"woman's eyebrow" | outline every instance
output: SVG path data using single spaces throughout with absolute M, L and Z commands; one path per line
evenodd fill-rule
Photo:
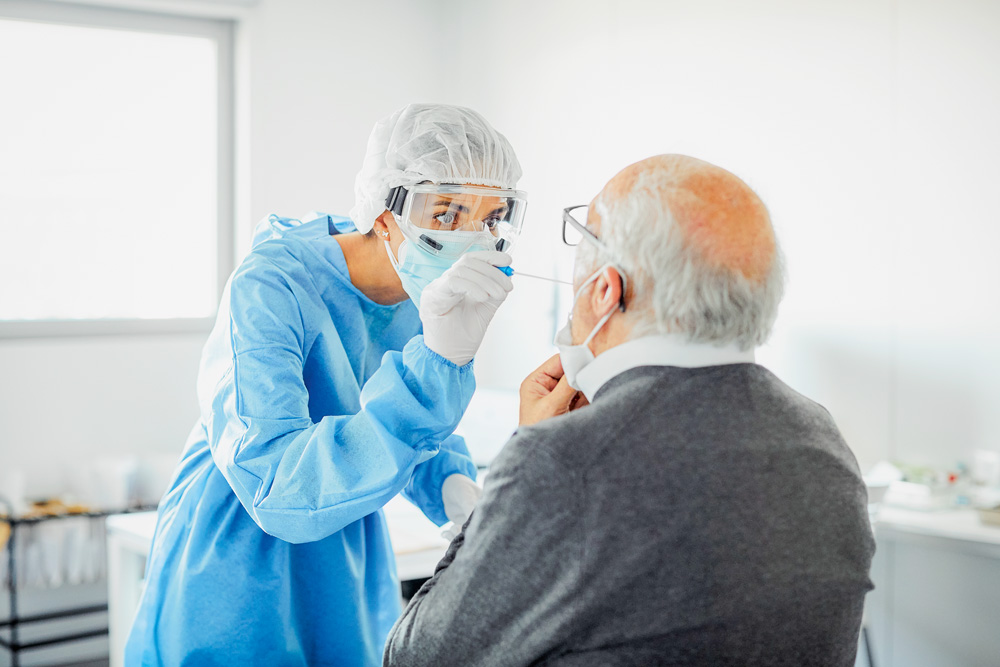
M 471 211 L 469 208 L 463 205 L 447 200 L 439 200 L 432 205 L 434 206 L 447 206 L 455 209 L 461 213 L 467 214 Z

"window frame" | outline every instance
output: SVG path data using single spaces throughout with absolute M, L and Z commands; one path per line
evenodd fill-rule
M 208 38 L 215 43 L 217 50 L 217 186 L 216 239 L 217 243 L 215 297 L 219 299 L 235 264 L 236 164 L 236 20 L 211 16 L 181 15 L 143 11 L 117 7 L 100 7 L 36 0 L 0 1 L 0 19 L 28 20 L 33 22 Z M 194 333 L 209 333 L 217 317 L 214 313 L 206 317 L 149 319 L 137 318 L 0 320 L 0 340 L 47 337 L 81 337 L 92 336 Z

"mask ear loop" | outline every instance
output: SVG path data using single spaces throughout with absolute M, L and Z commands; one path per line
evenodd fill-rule
M 399 269 L 398 262 L 392 251 L 391 247 L 388 240 L 383 241 L 385 249 L 391 264 L 394 270 L 398 275 Z
M 594 328 L 583 342 L 582 345 L 587 346 L 606 323 L 614 313 L 614 309 L 612 309 L 602 317 Z
M 619 270 L 619 274 L 624 278 L 623 274 L 620 269 L 609 263 L 603 266 L 597 271 L 578 289 L 574 299 L 574 303 L 578 300 L 580 295 L 583 291 L 590 283 L 595 281 L 609 268 L 615 268 Z M 581 344 L 587 346 L 615 312 L 615 309 L 611 309 L 603 316 Z M 624 294 L 618 308 L 624 313 Z

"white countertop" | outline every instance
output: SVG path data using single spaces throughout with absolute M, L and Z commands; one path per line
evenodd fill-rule
M 431 576 L 436 565 L 443 556 L 449 542 L 440 536 L 441 529 L 424 516 L 420 510 L 400 496 L 396 496 L 384 508 L 395 555 L 400 580 L 420 579 Z M 109 534 L 128 543 L 129 548 L 146 556 L 155 531 L 156 511 L 111 516 L 106 520 Z
M 890 506 L 881 506 L 874 522 L 876 531 L 880 533 L 886 531 L 969 542 L 994 546 L 1000 546 L 1000 527 L 982 523 L 977 512 L 971 508 L 930 511 L 921 511 L 898 508 Z

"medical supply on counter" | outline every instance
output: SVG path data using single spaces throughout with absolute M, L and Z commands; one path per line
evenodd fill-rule
M 902 481 L 898 481 L 890 483 L 883 500 L 884 504 L 902 508 L 927 511 L 951 508 L 955 505 L 954 497 L 946 487 L 937 487 L 927 484 Z
M 980 485 L 1000 488 L 1000 451 L 978 449 L 973 452 L 973 460 L 971 469 L 973 482 Z
M 25 499 L 26 495 L 26 475 L 23 469 L 12 467 L 8 463 L 0 472 L 0 500 L 6 505 L 0 505 L 3 511 L 7 511 L 16 516 L 22 514 L 26 507 Z
M 896 507 L 924 511 L 934 511 L 972 505 L 972 483 L 968 468 L 965 464 L 959 463 L 949 469 L 918 465 L 896 464 L 881 461 L 865 478 L 870 490 L 873 482 L 877 480 L 883 485 L 888 482 L 882 504 Z
M 996 526 L 1000 527 L 1000 504 L 992 508 L 977 508 L 977 512 L 981 523 L 983 524 Z

